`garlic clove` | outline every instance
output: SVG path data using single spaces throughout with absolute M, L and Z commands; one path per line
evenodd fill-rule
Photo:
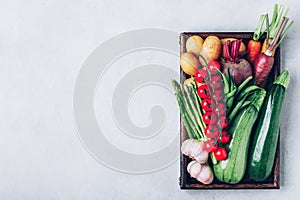
M 202 165 L 202 169 L 196 178 L 196 179 L 204 184 L 209 184 L 213 181 L 214 177 L 213 173 L 210 167 L 211 166 L 206 165 Z
M 202 150 L 204 145 L 203 142 L 195 140 L 193 140 L 190 146 L 188 151 L 190 156 L 192 157 L 196 157 Z
M 198 162 L 194 160 L 190 162 L 187 166 L 187 172 L 190 173 L 191 166 L 196 162 Z
M 208 158 L 208 152 L 203 149 L 201 150 L 203 151 L 199 152 L 199 154 L 194 157 L 195 160 L 202 164 L 205 164 L 207 162 Z
M 188 171 L 191 177 L 196 178 L 198 177 L 202 170 L 202 165 L 196 161 L 192 161 L 188 164 L 187 168 L 187 172 Z
M 181 152 L 185 155 L 189 156 L 190 152 L 190 147 L 193 142 L 193 139 L 189 139 L 185 140 L 182 144 L 181 148 Z

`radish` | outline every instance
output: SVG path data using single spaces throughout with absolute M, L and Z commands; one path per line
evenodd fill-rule
M 293 23 L 293 22 L 290 23 L 286 30 L 284 30 L 287 23 L 289 19 L 285 16 L 282 17 L 281 23 L 276 33 L 274 38 L 270 44 L 269 41 L 269 20 L 267 15 L 266 19 L 267 25 L 267 39 L 266 37 L 267 44 L 267 48 L 265 52 L 260 54 L 255 61 L 254 68 L 254 77 L 256 81 L 256 85 L 263 87 L 265 86 L 268 76 L 273 66 L 274 62 L 273 52 L 275 51 L 275 50 L 280 44 L 284 38 L 287 32 Z M 281 34 L 282 36 L 280 40 L 280 38 Z

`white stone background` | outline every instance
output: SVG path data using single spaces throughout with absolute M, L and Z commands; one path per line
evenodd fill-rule
M 283 108 L 281 128 L 281 190 L 197 191 L 181 191 L 178 184 L 179 168 L 179 160 L 159 171 L 141 175 L 122 173 L 111 169 L 99 163 L 86 151 L 77 135 L 73 115 L 72 98 L 75 81 L 82 64 L 91 52 L 101 43 L 123 32 L 141 28 L 150 27 L 174 30 L 179 33 L 183 31 L 252 31 L 257 24 L 259 15 L 268 11 L 271 13 L 274 1 L 262 1 L 258 2 L 241 0 L 223 1 L 219 0 L 203 1 L 199 0 L 183 1 L 179 0 L 141 1 L 135 0 L 119 1 L 111 0 L 61 1 L 31 0 L 26 1 L 16 0 L 0 0 L 0 89 L 0 137 L 0 199 L 155 199 L 263 199 L 298 199 L 300 182 L 298 181 L 300 162 L 297 156 L 299 144 L 299 97 L 300 56 L 299 21 L 299 0 L 279 1 L 290 7 L 290 15 L 296 22 L 283 43 L 282 66 L 291 72 L 292 77 Z M 167 134 L 154 143 L 140 143 L 135 144 L 124 136 L 115 136 L 124 139 L 120 141 L 112 139 L 116 137 L 107 136 L 121 148 L 136 152 L 150 152 L 165 145 L 178 134 L 178 113 L 174 97 L 158 87 L 151 87 L 148 92 L 141 92 L 140 95 L 159 94 L 165 103 L 171 102 L 167 109 L 176 121 L 162 134 Z M 142 126 L 149 123 L 149 110 L 138 111 L 144 106 L 141 97 L 137 95 L 129 107 L 134 122 Z M 170 61 L 168 56 L 160 56 L 156 52 L 147 57 L 143 51 L 147 61 L 140 56 L 137 62 L 146 63 L 154 60 L 158 62 L 171 62 L 173 69 L 178 69 L 177 59 Z M 120 65 L 115 66 L 114 71 L 128 69 L 123 60 L 124 68 Z M 103 94 L 111 94 L 109 86 Z M 106 128 L 112 128 L 113 124 L 107 123 Z M 118 79 L 117 75 L 112 76 L 112 80 Z M 131 57 L 131 65 L 135 59 Z

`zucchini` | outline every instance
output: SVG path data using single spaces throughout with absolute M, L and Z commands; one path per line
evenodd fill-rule
M 252 180 L 259 181 L 263 181 L 267 179 L 271 174 L 274 163 L 275 157 L 279 134 L 280 118 L 281 111 L 286 89 L 288 86 L 290 78 L 288 71 L 284 70 L 278 77 L 271 86 L 259 115 L 259 119 L 260 119 L 257 123 L 257 129 L 255 130 L 253 143 L 252 147 L 250 151 L 249 160 L 249 176 Z
M 240 110 L 235 117 L 228 131 L 232 138 L 228 146 L 225 147 L 228 149 L 228 157 L 225 161 L 220 161 L 213 166 L 215 177 L 219 180 L 230 184 L 234 184 L 240 182 L 244 176 L 246 168 L 249 142 L 249 139 L 251 134 L 252 128 L 257 118 L 260 109 L 263 103 L 264 98 L 266 94 L 265 90 L 261 88 L 252 93 L 247 99 L 251 101 L 251 103 Z

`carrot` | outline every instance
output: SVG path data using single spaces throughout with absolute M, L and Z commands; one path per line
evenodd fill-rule
M 248 59 L 250 63 L 254 64 L 255 61 L 258 55 L 260 54 L 261 50 L 261 45 L 260 41 L 250 40 L 247 46 L 248 52 Z
M 266 82 L 266 77 L 268 77 L 269 73 L 271 70 L 274 63 L 274 57 L 267 55 L 263 53 L 261 53 L 257 58 L 254 65 L 254 76 L 256 80 L 256 85 L 261 86 L 259 87 L 264 87 L 264 86 Z
M 260 54 L 261 50 L 261 44 L 259 40 L 262 35 L 263 35 L 264 31 L 262 31 L 262 29 L 266 16 L 267 15 L 263 15 L 265 14 L 261 15 L 259 20 L 259 24 L 258 28 L 255 31 L 253 35 L 253 39 L 249 41 L 248 45 L 247 46 L 247 57 L 249 61 L 250 61 L 253 65 L 258 55 Z
M 273 66 L 274 62 L 274 58 L 272 55 L 273 51 L 278 47 L 284 38 L 287 32 L 293 23 L 293 22 L 290 23 L 286 30 L 285 31 L 285 27 L 289 19 L 285 16 L 283 16 L 278 30 L 277 31 L 271 43 L 269 43 L 269 23 L 268 16 L 266 16 L 267 28 L 267 36 L 266 40 L 267 42 L 267 48 L 265 52 L 260 54 L 257 58 L 254 65 L 254 77 L 256 81 L 256 85 L 263 87 L 264 87 L 267 80 L 269 74 Z

